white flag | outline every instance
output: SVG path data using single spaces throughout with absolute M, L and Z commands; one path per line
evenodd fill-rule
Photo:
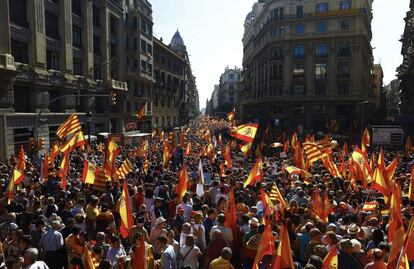
M 203 170 L 201 160 L 199 161 L 198 172 L 198 182 L 196 188 L 196 192 L 199 197 L 202 197 L 204 194 L 204 183 L 205 183 Z

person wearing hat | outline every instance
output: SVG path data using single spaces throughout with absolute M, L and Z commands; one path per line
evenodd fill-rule
M 351 237 L 352 239 L 356 239 L 361 242 L 362 242 L 362 241 L 359 236 L 360 232 L 361 232 L 361 228 L 359 228 L 356 224 L 352 223 L 354 224 L 349 225 L 347 231 L 347 232 Z
M 243 240 L 243 244 L 246 244 L 250 239 L 252 237 L 257 234 L 257 230 L 260 224 L 258 219 L 254 217 L 253 218 L 249 220 L 249 224 L 250 230 L 244 235 Z
M 154 247 L 154 255 L 155 259 L 158 259 L 159 258 L 161 254 L 160 249 L 157 248 L 156 241 L 158 237 L 163 236 L 165 237 L 167 235 L 167 231 L 165 228 L 166 224 L 166 220 L 162 217 L 158 217 L 156 221 L 156 226 L 153 228 L 152 229 L 150 233 L 149 243 Z
M 363 267 L 357 260 L 357 259 L 352 256 L 353 246 L 352 241 L 348 239 L 344 239 L 340 241 L 340 251 L 338 255 L 338 269 L 351 269 L 349 268 L 356 269 L 363 269 Z
M 161 197 L 155 197 L 154 201 L 154 205 L 150 207 L 149 214 L 150 214 L 151 222 L 151 226 L 154 227 L 156 222 L 156 219 L 160 217 L 162 217 L 166 219 L 168 216 L 168 210 L 164 204 L 164 199 Z

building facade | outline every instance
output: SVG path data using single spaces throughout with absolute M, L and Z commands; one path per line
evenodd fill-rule
M 399 108 L 400 106 L 400 101 L 398 80 L 394 78 L 389 84 L 385 86 L 386 102 L 386 106 L 387 116 L 392 117 L 393 117 L 398 114 L 399 114 L 400 110 Z
M 56 139 L 56 129 L 71 113 L 76 112 L 82 124 L 86 126 L 86 114 L 92 114 L 92 120 L 87 129 L 93 134 L 102 132 L 119 133 L 150 131 L 155 121 L 153 106 L 154 91 L 153 30 L 152 5 L 146 0 L 0 0 L 0 90 L 0 161 L 4 161 L 22 145 L 27 146 L 30 137 L 45 139 L 45 149 Z M 185 101 L 180 108 L 187 121 L 198 113 L 198 94 L 195 84 L 195 78 L 192 74 L 186 50 L 176 44 L 187 64 L 185 71 Z M 144 105 L 146 106 L 144 118 L 139 121 L 135 113 Z
M 254 120 L 272 122 L 278 118 L 283 128 L 293 129 L 299 126 L 315 131 L 326 131 L 326 123 L 330 120 L 336 119 L 342 132 L 349 131 L 348 127 L 355 124 L 364 113 L 365 119 L 369 118 L 369 113 L 375 101 L 372 48 L 370 44 L 371 38 L 372 0 L 359 1 L 355 0 L 331 1 L 322 0 L 308 1 L 282 1 L 268 0 L 256 2 L 246 18 L 243 42 L 244 49 L 240 114 L 244 120 Z
M 218 96 L 218 106 L 228 106 L 232 108 L 235 106 L 236 101 L 238 92 L 240 88 L 241 74 L 241 69 L 237 67 L 232 68 L 226 67 L 224 73 L 220 76 L 220 80 Z

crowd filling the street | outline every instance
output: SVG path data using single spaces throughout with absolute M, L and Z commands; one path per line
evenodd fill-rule
M 108 268 L 121 269 L 231 269 L 273 269 L 296 268 L 383 269 L 409 268 L 414 259 L 414 148 L 409 137 L 404 149 L 382 148 L 370 144 L 370 133 L 367 128 L 359 141 L 334 139 L 333 131 L 321 136 L 297 132 L 288 133 L 269 125 L 236 122 L 234 109 L 225 119 L 203 117 L 193 120 L 186 126 L 170 131 L 155 130 L 148 137 L 129 144 L 111 136 L 101 141 L 87 142 L 75 113 L 57 129 L 57 139 L 45 154 L 22 147 L 18 153 L 0 166 L 0 182 L 3 192 L 0 207 L 1 268 L 14 269 L 59 269 L 63 268 L 76 269 Z

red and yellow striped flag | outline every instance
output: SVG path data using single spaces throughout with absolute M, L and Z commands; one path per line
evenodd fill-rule
M 327 156 L 327 154 L 326 153 L 321 151 L 314 142 L 304 142 L 303 145 L 304 152 L 306 153 L 307 162 L 309 166 L 312 166 L 313 163 Z
M 408 196 L 410 201 L 414 201 L 414 165 L 411 166 L 411 170 L 409 186 Z
M 236 203 L 234 195 L 234 187 L 232 187 L 228 195 L 228 199 L 226 207 L 225 218 L 224 227 L 227 227 L 231 229 L 233 234 L 233 241 L 236 238 L 238 229 L 237 222 L 237 212 Z
M 8 199 L 8 204 L 10 204 L 15 194 L 15 186 L 14 179 L 12 178 L 10 179 L 5 192 L 5 195 Z
M 258 128 L 258 124 L 245 124 L 236 127 L 232 129 L 230 135 L 240 140 L 244 141 L 248 143 L 252 143 L 253 142 Z
M 163 163 L 165 168 L 169 166 L 169 163 L 172 157 L 173 152 L 172 151 L 170 144 L 169 145 L 168 140 L 165 140 L 163 144 Z
M 67 178 L 69 167 L 69 152 L 65 152 L 62 159 L 60 166 L 59 172 L 58 173 L 61 178 L 61 188 L 65 190 L 67 185 Z
M 279 201 L 282 208 L 287 208 L 287 205 L 285 200 L 281 194 L 276 184 L 273 184 L 270 194 L 270 199 L 273 201 Z
M 246 157 L 249 155 L 251 151 L 252 143 L 245 143 L 240 145 L 240 149 L 243 153 L 245 158 Z
M 188 183 L 189 181 L 188 174 L 186 166 L 186 164 L 184 163 L 180 172 L 179 177 L 179 181 L 177 185 L 176 186 L 175 191 L 178 195 L 178 203 L 182 203 L 181 202 L 188 188 Z
M 88 143 L 84 137 L 82 130 L 78 130 L 60 149 L 60 151 L 64 153 L 73 151 L 75 148 L 80 147 Z
M 299 168 L 294 166 L 287 166 L 283 168 L 283 169 L 288 172 L 289 175 L 298 175 L 304 178 L 309 178 L 313 177 L 313 175 L 305 170 Z
M 370 146 L 370 134 L 367 128 L 365 128 L 362 139 L 361 140 L 361 146 L 366 149 L 366 148 Z
M 126 158 L 123 163 L 118 169 L 116 172 L 116 173 L 118 180 L 121 179 L 125 179 L 126 175 L 133 171 L 133 166 L 131 162 L 130 162 L 128 158 Z
M 59 146 L 56 142 L 52 145 L 51 149 L 50 162 L 53 163 L 54 163 L 54 162 L 56 158 L 60 153 L 60 149 Z
M 370 202 L 365 202 L 361 210 L 362 211 L 367 212 L 371 211 L 375 211 L 378 207 L 378 202 L 374 201 Z
M 13 177 L 14 185 L 18 185 L 24 180 L 25 176 L 22 171 L 19 170 L 15 168 L 13 170 Z
M 301 145 L 300 143 L 297 143 L 295 147 L 292 146 L 293 150 L 294 148 L 293 158 L 295 166 L 296 166 L 301 169 L 306 169 L 306 164 L 304 159 L 302 150 Z
M 121 220 L 120 231 L 123 238 L 127 238 L 129 236 L 129 232 L 132 227 L 134 223 L 131 206 L 131 199 L 130 201 L 126 180 L 124 180 L 122 193 L 121 196 L 120 201 L 119 212 Z
M 253 269 L 258 269 L 259 267 L 260 262 L 265 255 L 273 255 L 275 252 L 275 245 L 273 236 L 272 231 L 272 227 L 270 223 L 266 222 L 264 231 L 263 232 L 260 239 L 260 243 L 253 263 Z M 285 267 L 281 267 L 279 268 L 283 268 Z
M 251 171 L 248 177 L 244 183 L 244 187 L 247 187 L 248 185 L 253 186 L 257 181 L 261 179 L 263 175 L 262 166 L 263 165 L 262 162 L 261 158 L 259 157 L 256 162 Z
M 61 139 L 63 139 L 69 135 L 76 132 L 76 131 L 81 130 L 81 126 L 78 118 L 76 114 L 75 113 L 68 117 L 68 119 L 63 122 L 59 127 L 56 132 L 57 136 Z

